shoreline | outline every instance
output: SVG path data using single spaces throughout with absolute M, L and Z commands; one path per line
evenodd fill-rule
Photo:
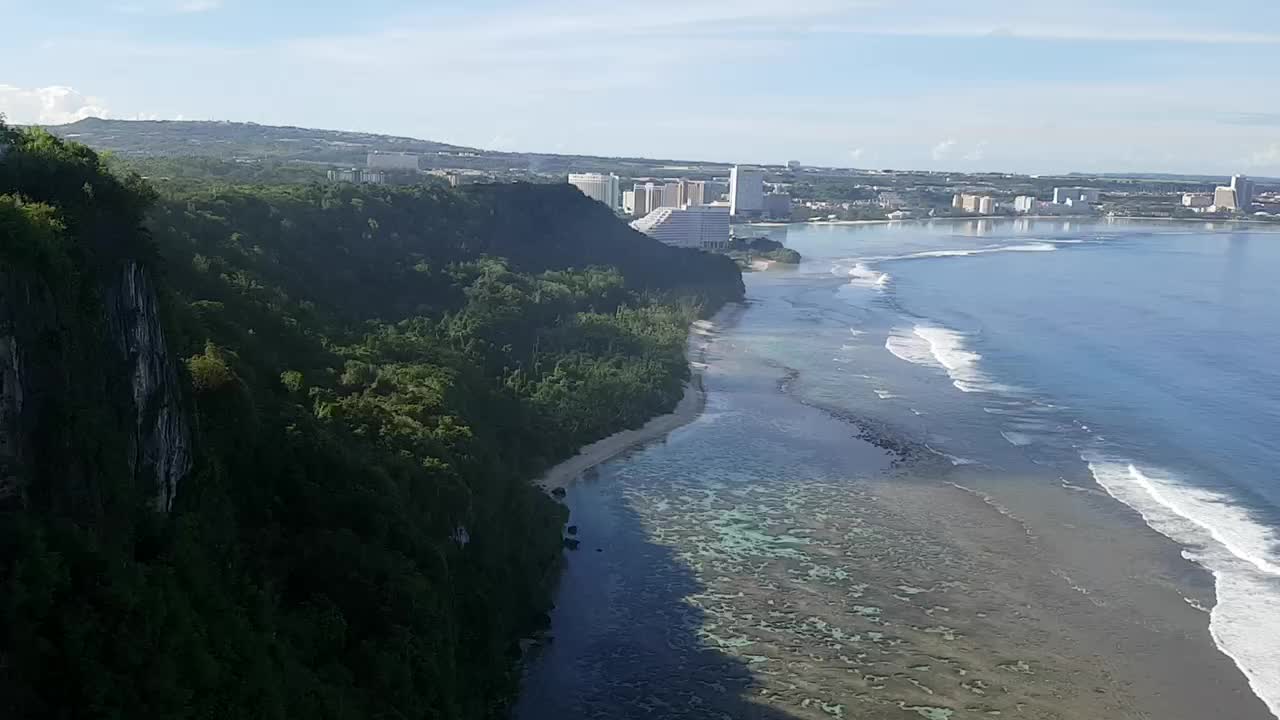
M 1200 223 L 1249 224 L 1256 225 L 1274 225 L 1280 228 L 1280 222 L 1247 218 L 1179 218 L 1126 215 L 1029 215 L 1007 216 L 998 215 L 976 216 L 958 217 L 933 217 L 909 218 L 894 220 L 833 220 L 774 222 L 758 222 L 742 223 L 743 227 L 777 228 L 795 226 L 839 226 L 884 225 L 899 223 L 950 222 L 960 222 L 984 220 L 1060 220 L 1071 221 L 1094 220 L 1098 221 L 1125 220 Z
M 649 419 L 643 426 L 620 431 L 580 448 L 577 454 L 558 463 L 536 480 L 534 484 L 548 492 L 567 489 L 585 472 L 639 446 L 664 438 L 673 431 L 691 423 L 701 416 L 706 404 L 706 392 L 703 380 L 706 353 L 717 330 L 732 325 L 746 308 L 740 302 L 726 305 L 708 320 L 696 320 L 690 325 L 686 347 L 690 376 L 684 387 L 684 394 L 672 411 Z

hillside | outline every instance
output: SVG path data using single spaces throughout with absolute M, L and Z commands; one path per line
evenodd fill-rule
M 512 687 L 516 640 L 543 623 L 559 563 L 564 510 L 528 481 L 579 446 L 673 407 L 688 373 L 683 344 L 690 320 L 742 295 L 741 276 L 728 258 L 666 247 L 628 229 L 605 209 L 563 186 L 508 185 L 469 189 L 316 186 L 231 187 L 162 200 L 139 178 L 112 176 L 93 152 L 37 131 L 0 128 L 0 580 L 6 603 L 0 619 L 0 713 L 6 717 L 480 718 L 501 716 Z
M 411 138 L 365 133 L 262 125 L 251 123 L 199 121 L 132 121 L 89 118 L 71 124 L 47 127 L 48 132 L 98 149 L 136 158 L 193 157 L 222 161 L 273 161 L 282 163 L 363 166 L 369 152 L 407 152 L 422 155 L 424 168 L 474 169 L 495 173 L 530 173 L 560 175 L 570 172 L 609 171 L 645 174 L 671 164 L 703 167 L 706 172 L 728 173 L 728 166 L 722 163 L 679 162 L 660 159 L 502 152 L 464 147 Z

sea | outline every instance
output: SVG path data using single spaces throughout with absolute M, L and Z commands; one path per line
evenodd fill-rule
M 762 492 L 801 465 L 814 488 L 842 475 L 839 444 L 782 410 L 758 409 L 749 428 L 717 393 L 749 391 L 745 355 L 759 372 L 757 397 L 778 385 L 808 406 L 867 418 L 955 467 L 990 468 L 1070 489 L 1099 490 L 1131 509 L 1215 579 L 1209 625 L 1213 643 L 1241 669 L 1254 693 L 1280 718 L 1280 232 L 1252 224 L 1022 219 L 755 228 L 803 254 L 799 267 L 748 274 L 748 308 L 728 335 L 719 373 L 710 374 L 707 415 L 661 452 L 617 460 L 606 487 L 586 483 L 575 511 L 610 515 L 610 531 L 627 535 L 637 558 L 664 532 L 665 507 L 705 503 L 717 492 Z M 594 593 L 649 587 L 627 579 L 627 566 L 585 567 L 601 558 L 588 558 L 569 568 L 558 622 L 626 627 L 626 618 L 600 616 L 600 603 L 582 599 Z M 740 529 L 668 562 L 697 566 L 703 553 L 784 552 L 805 545 L 805 537 L 766 541 Z M 535 718 L 551 693 L 574 692 L 554 681 L 555 671 L 534 668 L 532 680 L 551 689 L 526 692 L 523 716 Z M 740 449 L 744 432 L 759 457 L 745 469 Z M 597 646 L 584 641 L 551 654 L 586 653 Z M 789 503 L 780 484 L 777 504 Z M 788 458 L 776 468 L 765 458 Z

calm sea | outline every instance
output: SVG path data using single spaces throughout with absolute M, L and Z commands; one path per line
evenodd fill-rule
M 1214 574 L 1218 599 L 1210 625 L 1216 643 L 1239 664 L 1273 712 L 1280 712 L 1280 234 L 1244 225 L 1108 222 L 976 221 L 868 226 L 796 226 L 772 232 L 806 256 L 798 272 L 752 278 L 750 294 L 811 312 L 815 326 L 778 347 L 778 360 L 801 370 L 798 392 L 825 403 L 861 407 L 868 392 L 882 402 L 880 412 L 955 462 L 1010 467 L 1029 462 L 1069 485 L 1090 477 Z M 904 374 L 894 363 L 914 366 Z

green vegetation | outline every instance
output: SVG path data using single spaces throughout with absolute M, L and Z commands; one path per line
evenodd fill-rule
M 731 240 L 728 248 L 730 257 L 734 258 L 742 267 L 749 268 L 752 260 L 766 260 L 784 264 L 798 264 L 802 258 L 799 252 L 786 247 L 780 242 L 762 237 L 754 238 L 735 238 Z
M 477 718 L 501 716 L 513 686 L 516 640 L 543 624 L 561 552 L 562 508 L 529 481 L 578 446 L 672 408 L 688 375 L 683 349 L 688 322 L 743 294 L 740 274 L 725 257 L 667 247 L 637 234 L 569 186 L 484 185 L 457 192 L 435 187 L 230 186 L 156 195 L 140 178 L 115 176 L 87 149 L 36 131 L 0 128 L 0 339 L 25 338 L 40 363 L 21 423 L 35 450 L 14 466 L 0 432 L 0 707 L 3 717 L 148 718 Z M 129 388 L 110 340 L 108 287 L 123 265 L 138 264 L 151 274 L 196 457 L 168 514 L 155 511 L 152 488 L 132 469 Z

